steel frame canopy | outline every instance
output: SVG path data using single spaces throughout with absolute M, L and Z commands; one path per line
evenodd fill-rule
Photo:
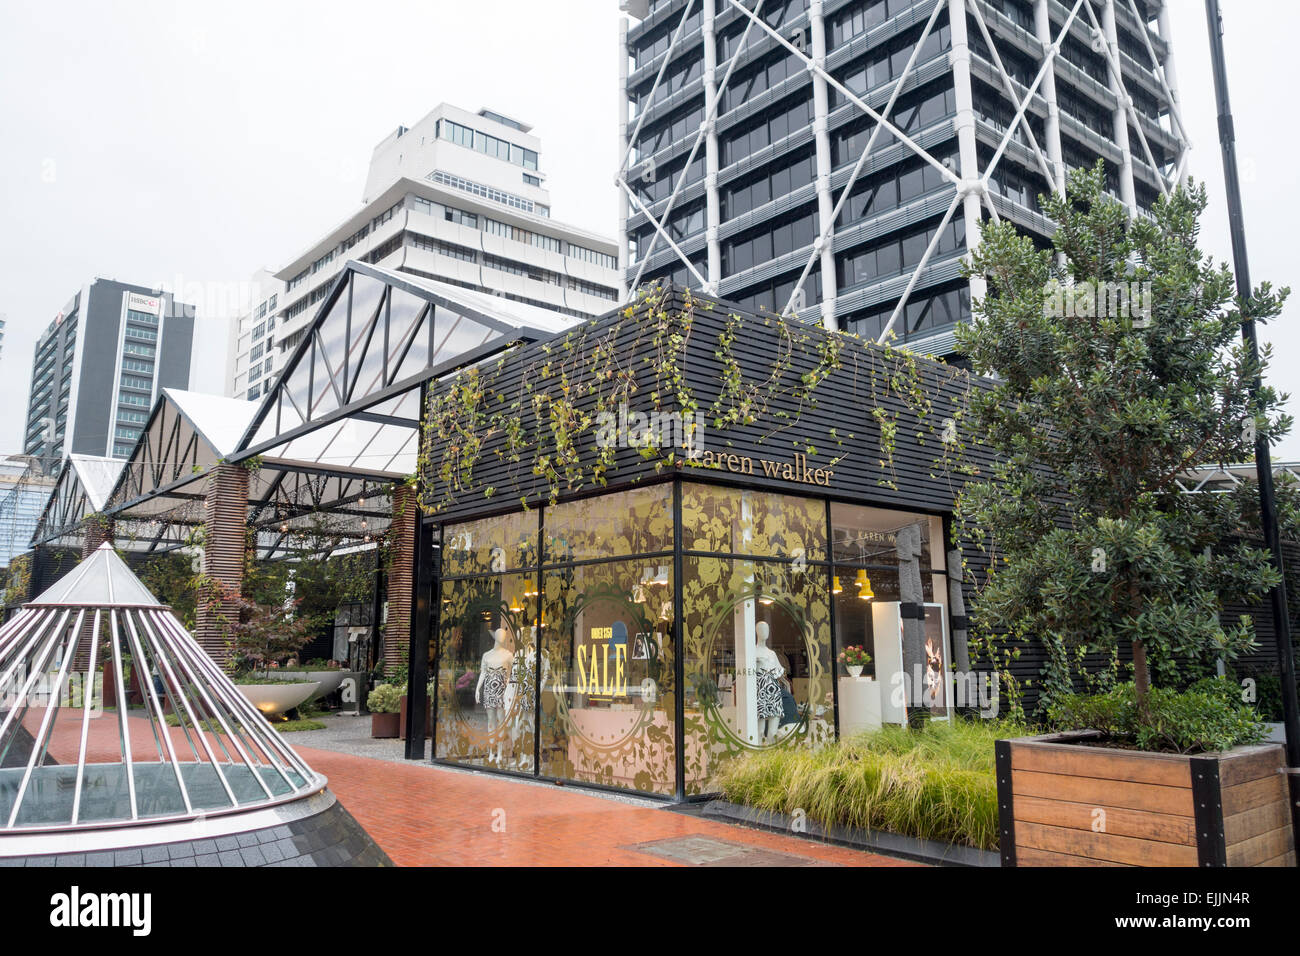
M 424 384 L 483 360 L 515 344 L 550 338 L 579 320 L 522 303 L 349 260 L 335 280 L 303 338 L 260 404 L 165 388 L 110 493 L 91 503 L 71 484 L 46 506 L 50 515 L 40 543 L 68 539 L 97 510 L 114 519 L 117 539 L 127 548 L 152 552 L 191 545 L 194 528 L 203 524 L 207 476 L 219 463 L 244 463 L 250 471 L 248 525 L 256 530 L 258 556 L 264 559 L 303 554 L 301 547 L 324 530 L 337 547 L 363 547 L 391 521 L 390 488 L 415 472 Z
M 1137 215 L 1128 132 L 1130 120 L 1162 196 L 1184 179 L 1190 145 L 1169 74 L 1159 59 L 1134 0 L 1097 0 L 1102 10 L 1100 21 L 1093 0 L 1074 0 L 1059 31 L 1053 38 L 1047 0 L 1035 1 L 1036 39 L 1041 50 L 1039 70 L 1027 89 L 1006 71 L 983 10 L 994 11 L 979 0 L 936 0 L 903 72 L 887 86 L 889 98 L 878 111 L 866 101 L 875 94 L 857 95 L 827 71 L 823 0 L 810 0 L 807 31 L 799 27 L 789 36 L 762 19 L 764 0 L 687 0 L 646 101 L 650 104 L 683 40 L 684 29 L 697 3 L 702 4 L 705 115 L 673 189 L 657 218 L 628 185 L 632 150 L 649 109 L 643 110 L 626 140 L 615 183 L 655 229 L 628 291 L 633 296 L 661 238 L 707 293 L 717 296 L 721 279 L 716 119 L 721 96 L 755 29 L 800 59 L 813 77 L 818 166 L 817 193 L 822 230 L 781 314 L 788 317 L 803 309 L 807 299 L 803 288 L 813 268 L 820 260 L 823 285 L 822 319 L 827 328 L 837 328 L 835 309 L 834 225 L 884 130 L 887 146 L 897 142 L 935 168 L 954 191 L 931 241 L 913 271 L 878 341 L 885 344 L 935 251 L 943 231 L 960 206 L 964 214 L 968 249 L 978 248 L 982 203 L 994 223 L 1002 219 L 997 206 L 1007 202 L 990 192 L 990 181 L 1018 129 L 1024 132 L 1031 155 L 1054 193 L 1063 194 L 1066 180 L 1055 91 L 1054 62 L 1067 35 L 1074 31 L 1107 59 L 1115 138 L 1122 155 L 1121 194 L 1131 216 Z M 952 41 L 949 58 L 955 79 L 960 169 L 955 172 L 892 123 L 889 117 L 899 96 L 917 69 L 917 55 L 943 10 L 948 10 Z M 1167 98 L 1179 151 L 1172 173 L 1160 168 L 1155 160 L 1123 77 L 1115 23 L 1118 4 L 1137 21 L 1154 76 Z M 971 55 L 966 14 L 970 13 L 989 51 L 1003 91 L 1017 109 L 985 169 L 979 170 L 976 118 L 971 93 Z M 831 203 L 831 167 L 826 127 L 828 87 L 836 90 L 876 124 L 836 202 Z M 667 223 L 702 143 L 706 149 L 707 279 L 668 233 Z M 717 81 L 715 19 L 719 5 L 735 8 L 748 20 L 734 53 Z M 1047 115 L 1045 156 L 1025 115 L 1032 101 Z M 637 164 L 641 175 L 654 175 L 654 157 Z M 972 296 L 983 296 L 983 278 L 971 278 Z M 1162 8 L 1160 18 L 1162 31 L 1167 20 Z
M 304 529 L 306 515 L 322 510 L 355 518 L 354 536 L 361 542 L 392 517 L 387 489 L 416 472 L 423 396 L 426 383 L 479 362 L 515 344 L 548 338 L 575 324 L 578 320 L 522 303 L 350 260 L 336 279 L 290 359 L 255 412 L 229 461 L 258 461 L 256 495 L 250 494 L 250 524 L 281 537 L 270 546 Z
M 86 517 L 104 510 L 105 504 L 120 474 L 124 463 L 119 459 L 73 453 L 65 460 L 33 532 L 30 545 L 70 548 L 82 546 L 81 527 Z
M 194 528 L 202 524 L 205 481 L 208 471 L 233 450 L 253 411 L 248 402 L 171 388 L 163 388 L 128 459 L 122 465 L 116 481 L 100 510 L 114 521 L 114 541 L 126 550 L 151 552 L 188 546 Z
M 1175 479 L 1175 484 L 1185 493 L 1214 492 L 1225 492 L 1257 481 L 1256 464 L 1209 465 L 1189 470 Z M 1276 480 L 1300 483 L 1300 462 L 1272 462 L 1272 470 Z

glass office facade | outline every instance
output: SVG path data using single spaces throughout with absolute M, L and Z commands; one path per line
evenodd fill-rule
M 687 797 L 716 791 L 717 771 L 727 759 L 759 748 L 816 746 L 837 734 L 837 652 L 845 645 L 894 639 L 873 624 L 872 601 L 946 604 L 939 517 L 693 481 L 669 481 L 552 506 L 444 525 L 432 686 L 435 711 L 434 758 L 445 762 L 658 795 Z
M 700 284 L 681 257 L 708 276 L 707 204 L 716 188 L 718 294 L 748 310 L 784 311 L 805 266 L 814 263 L 794 310 L 807 320 L 819 319 L 812 307 L 834 296 L 838 327 L 874 339 L 882 333 L 948 206 L 954 187 L 856 104 L 846 91 L 878 111 L 884 111 L 910 59 L 914 67 L 889 110 L 890 122 L 951 171 L 969 178 L 958 157 L 957 81 L 951 65 L 953 26 L 943 4 L 927 34 L 924 28 L 936 4 L 914 0 L 860 0 L 824 5 L 818 18 L 807 0 L 776 0 L 760 7 L 760 19 L 810 56 L 820 29 L 825 45 L 827 112 L 818 118 L 813 76 L 802 56 L 768 36 L 728 3 L 716 3 L 713 34 L 704 29 L 700 0 L 657 0 L 627 33 L 627 100 L 631 140 L 628 185 L 682 251 L 675 255 L 643 211 L 632 209 L 625 223 L 630 282 L 666 279 L 686 287 Z M 1001 83 L 998 62 L 1024 91 L 1036 83 L 1042 51 L 1032 0 L 993 0 L 982 8 L 995 51 L 970 13 L 965 31 L 973 65 L 969 82 L 979 173 L 989 168 L 1005 132 L 1012 136 L 987 183 L 1003 215 L 1044 242 L 1050 234 L 1037 199 L 1052 188 L 1017 117 L 1019 104 Z M 1040 83 L 1023 114 L 1040 149 L 1049 141 L 1048 116 L 1059 109 L 1060 125 L 1052 131 L 1066 168 L 1091 167 L 1100 155 L 1107 158 L 1107 189 L 1118 198 L 1122 194 L 1109 66 L 1079 23 L 1063 36 L 1053 70 L 1056 105 L 1048 103 Z M 1173 173 L 1180 153 L 1170 107 L 1152 70 L 1143 31 L 1164 58 L 1168 47 L 1149 23 L 1157 8 L 1138 0 L 1136 18 L 1124 3 L 1116 4 L 1116 29 L 1125 89 L 1136 109 L 1128 135 L 1135 208 L 1147 211 L 1159 194 L 1158 176 Z M 960 214 L 919 275 L 893 333 L 920 350 L 949 355 L 954 325 L 970 316 L 969 290 L 958 264 L 969 242 Z M 819 220 L 818 156 L 824 148 L 830 201 L 835 202 L 874 133 L 870 156 L 830 234 L 835 275 L 824 275 L 813 244 L 828 226 Z M 705 180 L 707 143 L 700 145 L 687 167 L 702 122 L 711 111 L 702 66 L 709 37 L 715 46 L 717 186 Z M 1048 7 L 1051 36 L 1061 32 L 1070 5 Z M 826 125 L 824 146 L 814 131 L 819 121 Z M 1138 143 L 1139 123 L 1151 153 Z M 669 51 L 682 19 L 681 40 Z

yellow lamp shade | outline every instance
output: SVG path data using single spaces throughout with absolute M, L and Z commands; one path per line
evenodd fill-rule
M 869 601 L 875 597 L 869 577 L 864 569 L 859 569 L 855 579 L 855 583 L 858 588 L 858 595 L 859 599 Z
M 838 595 L 842 593 L 842 587 L 839 576 L 835 575 L 832 582 L 832 592 L 834 595 Z

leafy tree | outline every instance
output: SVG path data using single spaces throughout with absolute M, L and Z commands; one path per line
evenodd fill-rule
M 311 621 L 297 614 L 298 601 L 284 600 L 277 604 L 259 604 L 216 580 L 210 579 L 202 591 L 208 600 L 218 603 L 232 602 L 236 610 L 236 619 L 225 624 L 227 642 L 236 671 L 266 670 L 283 663 L 298 653 L 312 637 Z
M 1193 465 L 1251 461 L 1257 429 L 1274 442 L 1288 431 L 1292 420 L 1279 410 L 1286 397 L 1265 386 L 1255 402 L 1249 390 L 1257 370 L 1240 340 L 1242 305 L 1234 300 L 1232 274 L 1197 250 L 1198 220 L 1206 205 L 1205 188 L 1193 184 L 1157 201 L 1150 216 L 1129 220 L 1124 207 L 1104 192 L 1102 165 L 1072 174 L 1065 197 L 1043 197 L 1044 212 L 1059 225 L 1051 249 L 1041 249 L 1007 222 L 986 225 L 970 268 L 988 278 L 988 295 L 975 303 L 976 321 L 956 334 L 975 371 L 995 377 L 993 387 L 973 390 L 967 415 L 977 431 L 1000 455 L 990 483 L 971 483 L 962 493 L 958 508 L 967 533 L 990 544 L 990 562 L 972 613 L 984 636 L 1043 641 L 1048 653 L 1044 690 L 1048 698 L 1071 690 L 1071 668 L 1086 654 L 1131 646 L 1139 707 L 1151 686 L 1178 683 L 1178 661 L 1231 660 L 1253 645 L 1253 626 L 1247 617 L 1226 627 L 1219 620 L 1225 601 L 1257 601 L 1277 579 L 1264 550 L 1235 536 L 1252 532 L 1247 495 L 1184 494 L 1175 482 Z M 1279 314 L 1288 292 L 1262 284 L 1249 299 L 1250 314 L 1262 321 Z M 1141 293 L 1126 307 L 1103 295 L 1121 288 Z

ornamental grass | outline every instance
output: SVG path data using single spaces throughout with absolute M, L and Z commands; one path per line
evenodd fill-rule
M 955 719 L 950 722 L 930 722 L 917 730 L 893 726 L 851 737 L 815 750 L 779 749 L 748 754 L 727 763 L 720 771 L 720 791 L 731 802 L 790 815 L 802 810 L 807 818 L 826 826 L 835 825 L 890 832 L 988 850 L 998 848 L 998 819 L 993 744 L 996 739 L 1026 735 L 1025 726 L 1009 721 Z

